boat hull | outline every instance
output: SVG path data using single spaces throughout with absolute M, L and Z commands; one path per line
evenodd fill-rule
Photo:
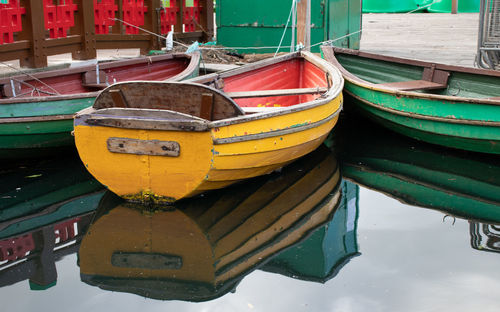
M 242 180 L 270 173 L 300 157 L 313 151 L 323 142 L 338 120 L 338 114 L 342 105 L 342 96 L 340 93 L 335 99 L 324 105 L 298 112 L 264 119 L 251 120 L 234 125 L 219 126 L 203 132 L 173 131 L 153 131 L 85 125 L 84 120 L 75 119 L 75 138 L 80 157 L 91 174 L 114 193 L 131 201 L 143 202 L 150 200 L 157 202 L 170 202 L 195 195 L 208 190 L 218 189 Z M 113 153 L 108 150 L 108 138 L 125 138 L 153 142 L 178 142 L 181 151 L 178 157 Z M 285 130 L 270 129 L 270 125 Z M 302 122 L 296 122 L 298 117 Z
M 476 104 L 457 102 L 444 102 L 387 93 L 381 91 L 369 90 L 346 81 L 345 92 L 365 115 L 381 125 L 394 131 L 415 139 L 435 144 L 453 148 L 485 153 L 500 154 L 500 121 L 485 121 L 488 117 L 497 115 L 500 120 L 500 113 L 494 111 L 500 108 L 490 105 L 485 105 L 480 107 Z M 476 119 L 462 119 L 454 118 L 446 108 L 451 107 L 458 112 L 469 111 L 473 109 L 483 116 Z M 429 111 L 422 110 L 423 107 L 429 108 Z
M 418 61 L 331 47 L 323 47 L 325 58 L 342 71 L 345 81 L 345 92 L 365 115 L 387 128 L 418 140 L 453 148 L 485 153 L 500 154 L 500 99 L 498 89 L 500 78 L 498 72 Z

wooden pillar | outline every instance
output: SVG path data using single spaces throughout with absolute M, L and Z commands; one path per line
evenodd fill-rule
M 310 30 L 311 18 L 311 11 L 310 0 L 300 0 L 297 4 L 297 43 L 301 43 L 308 48 L 310 46 L 311 28 Z
M 83 60 L 96 58 L 96 46 L 95 27 L 94 12 L 93 1 L 83 0 L 76 1 L 78 8 L 78 13 L 75 17 L 75 28 L 81 36 L 82 43 L 81 46 L 81 50 L 72 52 L 73 59 L 78 59 Z
M 45 32 L 46 32 L 44 23 L 43 2 L 38 0 L 26 0 L 22 4 L 26 9 L 26 15 L 25 23 L 23 23 L 23 31 L 18 36 L 18 40 L 28 40 L 31 44 L 30 50 L 28 58 L 22 59 L 20 61 L 21 66 L 32 67 L 38 68 L 47 66 L 47 56 L 45 46 Z
M 148 29 L 152 32 L 156 34 L 160 34 L 161 30 L 160 17 L 161 4 L 161 0 L 148 0 L 147 3 L 148 8 L 149 18 L 145 20 L 146 29 Z M 150 34 L 151 38 L 150 39 L 150 50 L 158 50 L 162 48 L 163 43 L 160 37 L 156 36 Z
M 179 10 L 177 13 L 176 25 L 174 27 L 174 32 L 178 34 L 183 33 L 183 16 L 184 0 L 176 0 L 177 1 L 177 5 L 179 9 Z
M 457 14 L 458 8 L 458 0 L 452 0 L 451 9 L 451 13 L 453 14 Z
M 204 29 L 203 28 L 204 33 L 203 34 L 202 41 L 208 41 L 212 40 L 214 33 L 214 13 L 213 0 L 203 0 L 202 3 L 202 11 L 200 15 L 200 23 Z

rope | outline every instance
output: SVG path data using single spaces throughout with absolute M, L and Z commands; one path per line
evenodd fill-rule
M 55 92 L 55 94 L 60 95 L 60 93 L 52 87 L 48 85 L 34 76 L 15 67 L 8 64 L 4 62 L 0 62 L 1 64 L 10 68 L 33 79 Z M 47 93 L 49 93 L 45 91 L 39 90 L 35 87 L 27 83 L 23 82 L 24 84 L 28 85 L 34 89 L 34 90 L 41 91 Z
M 292 15 L 292 13 L 295 9 L 295 6 L 296 0 L 292 0 L 292 4 L 288 18 L 280 41 L 277 49 L 273 57 L 277 57 L 276 56 L 280 48 L 287 30 L 290 19 Z M 293 29 L 292 30 L 293 32 Z
M 118 18 L 108 18 L 115 21 L 118 21 L 129 26 L 134 27 L 149 34 L 153 35 L 162 39 L 166 40 L 167 38 L 165 37 L 150 31 L 142 28 L 138 26 L 131 24 L 125 21 Z M 187 48 L 189 48 L 189 46 L 177 41 L 172 41 L 175 43 Z

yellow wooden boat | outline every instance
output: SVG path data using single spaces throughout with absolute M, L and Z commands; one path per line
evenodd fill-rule
M 117 195 L 132 201 L 170 202 L 195 195 L 205 191 L 224 187 L 241 180 L 269 173 L 316 149 L 324 140 L 336 123 L 342 106 L 343 78 L 337 69 L 322 59 L 308 52 L 298 52 L 266 60 L 223 73 L 211 75 L 182 83 L 170 82 L 132 82 L 115 84 L 104 90 L 95 101 L 93 107 L 80 111 L 75 117 L 75 139 L 80 158 L 93 176 Z
M 244 277 L 283 251 L 300 242 L 331 219 L 343 201 L 339 165 L 329 150 L 324 147 L 284 168 L 281 174 L 269 175 L 196 198 L 180 202 L 171 207 L 152 207 L 146 210 L 140 205 L 113 201 L 109 198 L 102 200 L 94 221 L 82 241 L 79 253 L 80 276 L 83 282 L 108 290 L 133 293 L 147 297 L 164 300 L 178 300 L 201 301 L 213 299 L 233 290 Z

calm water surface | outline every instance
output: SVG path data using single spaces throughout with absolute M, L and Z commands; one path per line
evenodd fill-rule
M 63 160 L 44 160 L 4 166 L 0 174 L 0 300 L 5 311 L 207 311 L 498 311 L 500 244 L 498 226 L 500 222 L 500 164 L 495 157 L 450 151 L 399 137 L 359 119 L 345 118 L 343 129 L 336 129 L 336 136 L 316 152 L 277 173 L 201 197 L 179 203 L 176 208 L 140 207 L 124 203 L 102 189 L 86 172 L 74 154 Z

